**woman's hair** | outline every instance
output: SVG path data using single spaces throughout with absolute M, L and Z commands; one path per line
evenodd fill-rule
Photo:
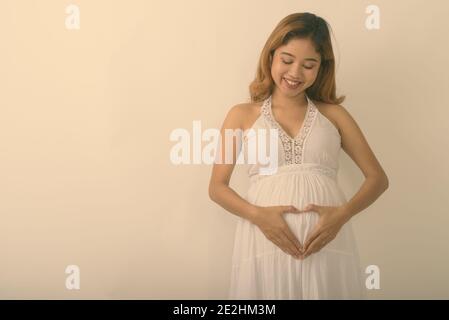
M 311 13 L 306 12 L 290 14 L 280 21 L 267 40 L 261 54 L 258 65 L 255 79 L 252 82 L 249 87 L 251 102 L 258 102 L 263 100 L 272 94 L 275 84 L 271 76 L 271 65 L 274 52 L 277 48 L 288 43 L 292 39 L 311 39 L 316 51 L 321 55 L 321 65 L 316 79 L 313 85 L 306 89 L 306 93 L 310 98 L 315 100 L 333 104 L 339 104 L 344 101 L 345 96 L 337 98 L 336 95 L 335 70 L 335 62 L 329 30 L 330 26 L 324 19 Z

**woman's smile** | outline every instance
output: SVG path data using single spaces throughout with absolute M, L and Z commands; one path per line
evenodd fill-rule
M 287 88 L 292 89 L 296 89 L 303 83 L 298 81 L 297 82 L 289 80 L 285 78 L 283 78 L 285 85 L 286 83 Z

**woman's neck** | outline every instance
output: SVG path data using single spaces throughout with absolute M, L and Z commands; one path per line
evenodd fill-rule
M 303 92 L 295 96 L 291 97 L 287 96 L 284 94 L 276 90 L 275 89 L 272 95 L 272 105 L 276 105 L 276 108 L 289 109 L 303 108 L 307 107 L 308 103 L 307 96 L 306 98 L 305 92 Z

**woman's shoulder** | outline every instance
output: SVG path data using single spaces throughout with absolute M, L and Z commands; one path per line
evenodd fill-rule
M 340 104 L 331 104 L 312 100 L 320 113 L 324 116 L 337 128 L 340 133 L 342 125 L 347 119 L 351 117 L 348 110 L 344 106 Z
M 239 122 L 239 127 L 243 130 L 249 129 L 252 125 L 257 119 L 260 115 L 261 111 L 261 107 L 263 102 L 246 102 L 237 104 L 230 108 L 229 115 L 234 119 Z

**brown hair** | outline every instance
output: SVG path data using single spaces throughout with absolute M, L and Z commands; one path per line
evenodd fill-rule
M 290 14 L 280 21 L 267 40 L 261 54 L 258 65 L 255 79 L 252 82 L 249 87 L 251 102 L 258 102 L 267 98 L 272 92 L 275 85 L 271 75 L 271 64 L 274 51 L 279 47 L 288 43 L 291 39 L 298 38 L 311 40 L 321 57 L 321 65 L 316 79 L 313 85 L 306 89 L 306 94 L 313 100 L 334 104 L 341 104 L 344 100 L 346 96 L 336 97 L 335 62 L 329 30 L 331 27 L 324 19 L 311 13 L 306 12 Z

